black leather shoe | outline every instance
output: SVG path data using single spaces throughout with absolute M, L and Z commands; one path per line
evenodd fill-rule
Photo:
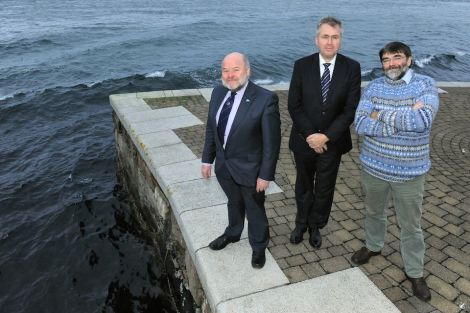
M 377 252 L 371 251 L 366 247 L 362 247 L 362 248 L 354 253 L 351 258 L 352 262 L 353 262 L 358 265 L 361 265 L 367 263 L 372 256 L 380 255 L 381 251 Z
M 294 230 L 292 232 L 290 238 L 290 242 L 293 244 L 299 244 L 303 239 L 303 235 L 306 231 L 307 229 L 296 226 Z
M 412 286 L 413 294 L 419 299 L 426 302 L 430 300 L 431 298 L 431 294 L 427 285 L 426 281 L 422 277 L 418 278 L 412 278 L 406 275 L 407 279 L 411 282 Z
M 230 243 L 238 242 L 241 239 L 237 238 L 232 238 L 227 236 L 227 235 L 224 234 L 218 237 L 209 244 L 209 247 L 213 250 L 220 250 L 224 248 Z
M 263 251 L 253 251 L 252 256 L 251 264 L 253 268 L 257 268 L 258 269 L 262 268 L 265 264 L 266 260 L 265 253 L 264 249 Z
M 309 236 L 310 234 L 309 242 L 312 247 L 316 248 L 320 248 L 322 243 L 322 238 L 318 227 L 314 227 L 309 229 Z

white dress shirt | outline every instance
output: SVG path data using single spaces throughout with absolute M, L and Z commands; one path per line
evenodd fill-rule
M 329 68 L 328 66 L 330 73 L 330 81 L 331 81 L 333 74 L 334 69 L 337 55 L 335 55 L 333 59 L 329 62 L 326 62 L 322 56 L 323 55 L 319 54 L 319 58 L 320 76 L 320 80 L 325 70 L 323 63 L 330 63 Z
M 232 107 L 227 123 L 224 136 L 224 143 L 223 145 L 225 149 L 225 147 L 228 135 L 229 135 L 233 122 L 239 107 L 247 86 L 248 82 L 241 88 L 241 89 L 236 92 L 235 98 Z M 231 91 L 229 90 L 223 100 L 221 105 L 220 106 L 216 115 L 216 120 L 218 125 L 218 123 L 219 118 L 224 102 L 230 97 L 231 93 Z

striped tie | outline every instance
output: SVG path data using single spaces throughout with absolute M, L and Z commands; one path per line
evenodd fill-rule
M 230 96 L 224 103 L 220 113 L 218 122 L 217 126 L 217 130 L 219 138 L 222 144 L 224 144 L 224 137 L 227 124 L 228 120 L 234 101 L 236 93 L 236 92 L 232 91 Z
M 330 81 L 330 72 L 329 67 L 331 63 L 324 63 L 324 68 L 325 66 L 324 72 L 321 79 L 321 84 L 323 103 L 327 102 L 326 101 L 326 97 L 329 89 Z

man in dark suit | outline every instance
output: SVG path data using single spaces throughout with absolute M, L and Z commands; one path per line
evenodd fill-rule
M 217 250 L 225 248 L 227 244 L 239 241 L 244 226 L 245 212 L 248 220 L 248 231 L 249 241 L 253 251 L 251 264 L 255 268 L 262 268 L 265 263 L 265 252 L 269 239 L 269 227 L 264 205 L 265 193 L 270 181 L 274 180 L 274 175 L 280 147 L 280 118 L 277 95 L 252 83 L 248 80 L 250 73 L 249 61 L 246 56 L 240 53 L 235 52 L 227 55 L 222 62 L 222 86 L 215 87 L 210 99 L 201 171 L 203 177 L 208 179 L 211 175 L 211 165 L 215 158 L 215 174 L 228 199 L 228 225 L 224 233 L 209 244 L 210 249 Z
M 325 17 L 318 23 L 315 41 L 320 52 L 300 59 L 295 62 L 288 97 L 288 109 L 293 122 L 289 145 L 294 154 L 297 171 L 295 191 L 297 207 L 295 227 L 291 234 L 290 241 L 295 245 L 302 241 L 304 233 L 309 230 L 309 243 L 315 248 L 321 247 L 322 239 L 319 229 L 323 228 L 328 222 L 332 204 L 336 179 L 342 155 L 353 149 L 349 128 L 354 119 L 355 111 L 360 98 L 360 91 L 361 75 L 359 63 L 338 53 L 341 44 L 342 34 L 342 25 L 340 21 L 332 17 Z

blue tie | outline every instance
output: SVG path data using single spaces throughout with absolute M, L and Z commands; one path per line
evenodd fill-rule
M 323 64 L 325 68 L 325 69 L 323 74 L 321 78 L 321 84 L 323 103 L 327 102 L 326 101 L 326 97 L 329 89 L 330 81 L 330 74 L 329 67 L 331 63 L 325 63 Z
M 220 113 L 218 122 L 217 126 L 217 130 L 219 138 L 222 144 L 224 143 L 224 137 L 227 124 L 230 113 L 233 106 L 234 101 L 236 93 L 237 92 L 231 91 L 231 94 L 229 98 L 224 103 Z

